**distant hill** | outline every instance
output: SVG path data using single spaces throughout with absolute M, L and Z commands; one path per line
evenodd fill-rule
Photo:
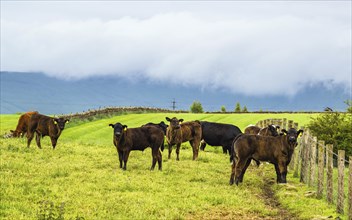
M 149 81 L 145 79 L 139 79 L 131 80 L 115 77 L 95 77 L 87 79 L 74 81 L 70 80 L 63 80 L 52 78 L 40 73 L 20 73 L 0 72 L 1 86 L 1 114 L 21 112 L 32 110 L 37 110 L 45 114 L 65 114 L 85 111 L 89 109 L 96 109 L 101 107 L 114 106 L 144 106 L 171 109 L 173 98 L 176 102 L 176 106 L 178 110 L 188 110 L 193 101 L 197 100 L 201 102 L 205 111 L 219 111 L 222 105 L 226 106 L 227 111 L 233 111 L 237 102 L 240 102 L 242 108 L 245 104 L 249 111 L 267 110 L 274 111 L 323 111 L 325 107 L 329 107 L 333 109 L 342 111 L 346 109 L 346 105 L 342 102 L 350 98 L 342 89 L 328 90 L 321 86 L 308 89 L 292 98 L 280 96 L 270 97 L 249 97 L 228 93 L 226 91 L 206 90 L 195 87 L 180 86 L 176 86 L 172 83 L 168 84 L 163 84 Z

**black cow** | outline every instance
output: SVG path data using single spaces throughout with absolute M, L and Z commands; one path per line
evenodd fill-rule
M 236 136 L 242 133 L 240 129 L 236 126 L 230 124 L 216 123 L 213 122 L 201 121 L 202 133 L 202 137 L 201 150 L 205 149 L 206 144 L 208 144 L 212 146 L 222 146 L 223 150 L 223 153 L 226 154 L 227 152 L 231 153 L 231 147 L 232 143 Z
M 165 136 L 166 134 L 166 132 L 168 125 L 163 122 L 165 121 L 161 121 L 161 122 L 157 124 L 150 122 L 142 126 L 154 126 L 161 129 L 163 132 Z

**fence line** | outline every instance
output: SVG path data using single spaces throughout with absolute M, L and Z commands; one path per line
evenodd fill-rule
M 302 137 L 298 141 L 298 145 L 295 150 L 289 165 L 289 170 L 293 171 L 293 177 L 298 178 L 304 183 L 311 187 L 316 187 L 316 197 L 319 199 L 323 198 L 324 188 L 326 191 L 326 201 L 331 204 L 336 204 L 336 212 L 343 214 L 346 203 L 347 203 L 347 210 L 348 219 L 352 220 L 352 156 L 350 156 L 348 162 L 345 158 L 345 151 L 339 149 L 338 154 L 333 152 L 333 145 L 329 144 L 325 145 L 324 141 L 317 140 L 317 137 L 312 136 L 311 132 L 308 129 L 300 128 L 304 130 Z M 292 120 L 282 119 L 269 119 L 257 122 L 260 127 L 265 127 L 271 124 L 279 125 L 282 129 L 296 128 L 298 131 L 298 124 L 293 122 Z M 347 202 L 345 201 L 344 182 L 344 176 L 345 164 L 349 164 L 348 173 L 348 189 Z M 338 172 L 337 189 L 334 189 L 333 178 L 334 157 L 337 157 Z M 337 194 L 337 200 L 334 199 L 334 190 Z M 324 177 L 326 174 L 326 181 L 324 181 Z

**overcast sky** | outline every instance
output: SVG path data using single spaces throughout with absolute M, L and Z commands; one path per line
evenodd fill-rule
M 135 1 L 131 2 L 117 1 L 96 2 L 90 1 L 1 1 L 1 71 L 39 71 L 58 78 L 75 80 L 92 76 L 107 75 L 116 75 L 135 80 L 144 80 L 160 83 L 170 83 L 174 85 L 197 86 L 205 89 L 222 90 L 251 96 L 272 95 L 278 94 L 293 96 L 306 87 L 322 84 L 329 88 L 344 87 L 347 94 L 351 91 L 351 1 L 291 1 L 287 2 L 271 1 L 203 1 L 188 2 L 184 1 Z

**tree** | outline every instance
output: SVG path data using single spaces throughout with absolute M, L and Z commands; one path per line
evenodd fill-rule
M 241 107 L 239 102 L 237 102 L 236 105 L 235 112 L 237 113 L 241 112 Z
M 347 158 L 352 155 L 352 150 L 351 146 L 352 140 L 352 110 L 350 105 L 350 101 L 345 102 L 348 106 L 347 113 L 334 112 L 328 112 L 322 113 L 317 117 L 312 119 L 308 125 L 308 127 L 314 136 L 315 136 L 320 140 L 324 140 L 326 144 L 333 144 L 334 152 L 337 153 L 337 150 L 345 150 Z
M 203 109 L 202 104 L 198 101 L 194 101 L 190 107 L 190 111 L 193 113 L 203 113 Z
M 242 112 L 247 113 L 248 113 L 248 110 L 246 106 L 244 106 L 242 110 Z
M 222 106 L 221 107 L 221 112 L 226 112 L 226 109 L 224 105 Z

